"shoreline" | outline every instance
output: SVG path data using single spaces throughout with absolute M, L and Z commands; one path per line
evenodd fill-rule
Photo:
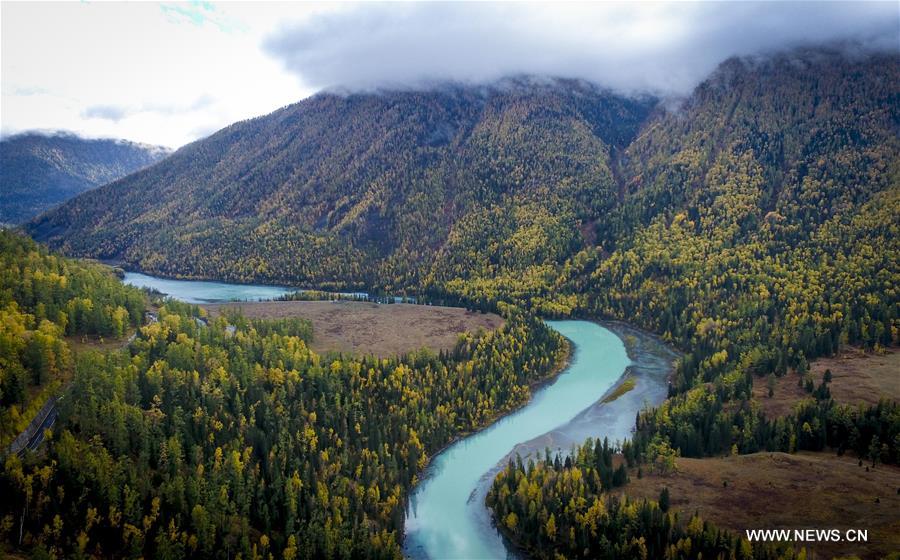
M 565 354 L 553 367 L 546 377 L 532 382 L 528 384 L 530 394 L 528 399 L 519 405 L 509 410 L 491 417 L 490 421 L 476 429 L 459 433 L 433 453 L 429 454 L 426 466 L 417 473 L 415 481 L 406 498 L 404 510 L 404 520 L 409 506 L 410 498 L 415 488 L 427 479 L 427 473 L 431 467 L 434 459 L 449 448 L 460 441 L 487 429 L 503 418 L 520 410 L 529 404 L 534 396 L 534 392 L 555 381 L 562 372 L 569 366 L 573 350 L 573 346 L 570 340 L 563 336 L 563 340 L 565 344 Z M 405 522 L 403 528 L 399 531 L 400 543 L 405 540 Z
M 201 275 L 175 275 L 158 272 L 150 272 L 142 269 L 137 265 L 120 260 L 112 259 L 101 259 L 90 257 L 76 257 L 84 260 L 96 262 L 127 273 L 140 274 L 164 280 L 192 282 L 209 282 L 239 286 L 259 286 L 270 287 L 294 291 L 318 291 L 337 294 L 364 292 L 370 295 L 376 293 L 372 289 L 361 284 L 357 285 L 349 285 L 342 287 L 326 287 L 320 286 L 308 287 L 302 284 L 293 284 L 289 281 L 267 280 L 256 279 L 249 281 L 240 281 L 229 279 L 214 278 Z M 401 295 L 396 297 L 417 297 L 414 295 Z
M 550 430 L 537 438 L 517 444 L 507 456 L 519 453 L 523 458 L 536 451 L 541 452 L 547 447 L 560 452 L 566 452 L 569 448 L 563 445 L 537 446 L 536 441 L 566 434 L 570 444 L 581 445 L 589 437 L 596 437 L 595 432 L 611 426 L 606 421 L 616 409 L 625 408 L 640 397 L 655 397 L 651 406 L 657 406 L 668 397 L 668 387 L 678 359 L 683 355 L 656 335 L 624 322 L 594 319 L 574 319 L 592 322 L 610 330 L 622 341 L 631 362 L 611 386 L 591 405 L 577 414 L 570 422 Z M 609 396 L 615 393 L 629 379 L 635 380 L 635 386 L 615 399 L 606 401 Z M 630 425 L 627 437 L 611 439 L 612 443 L 630 436 L 634 430 L 634 415 L 630 415 Z M 658 390 L 648 395 L 648 388 Z M 646 399 L 640 399 L 646 404 Z M 643 410 L 643 405 L 637 411 Z
M 141 270 L 127 269 L 121 266 L 108 261 L 98 261 L 96 261 L 114 269 L 122 270 L 124 274 L 138 274 L 153 278 L 170 281 L 195 282 L 203 282 L 245 287 L 250 286 L 255 286 L 268 287 L 287 290 L 300 291 L 304 290 L 308 291 L 311 289 L 302 288 L 285 284 L 276 284 L 248 282 L 241 282 L 229 280 L 214 279 L 205 277 L 169 276 L 156 273 L 152 274 Z M 91 261 L 97 259 L 87 259 Z
M 601 410 L 608 410 L 623 406 L 622 402 L 636 397 L 630 393 L 638 393 L 640 388 L 637 384 L 640 380 L 659 375 L 662 368 L 667 393 L 661 397 L 663 401 L 668 397 L 668 387 L 675 370 L 675 365 L 683 353 L 664 341 L 657 335 L 622 321 L 598 319 L 578 319 L 594 322 L 608 329 L 621 339 L 631 362 L 613 385 L 592 406 L 578 414 L 567 426 L 571 426 L 581 422 L 588 422 L 590 427 L 599 430 L 604 426 L 597 424 L 603 417 L 592 413 Z M 507 557 L 516 560 L 529 557 L 529 550 L 519 545 L 502 526 L 497 527 L 493 513 L 488 506 L 483 504 L 492 528 L 498 532 L 507 550 Z M 616 391 L 629 379 L 634 379 L 636 383 L 635 387 L 610 401 L 605 400 Z M 495 468 L 487 474 L 490 486 L 499 471 Z M 530 442 L 522 442 L 511 451 L 510 455 L 520 448 L 529 446 Z M 634 430 L 634 415 L 630 421 L 629 436 Z M 567 427 L 563 426 L 549 432 L 544 437 Z M 573 442 L 579 445 L 583 444 L 586 438 Z M 540 452 L 536 447 L 531 453 Z M 567 450 L 561 448 L 557 448 L 558 452 Z
M 671 356 L 669 367 L 669 372 L 666 378 L 667 383 L 670 382 L 675 370 L 676 361 L 684 356 L 683 352 L 664 340 L 656 334 L 620 320 L 596 320 L 597 323 L 609 329 L 622 339 L 632 363 L 626 369 L 626 374 L 635 368 L 647 367 L 646 359 L 647 355 L 641 352 L 642 346 L 649 343 L 660 349 L 666 349 Z
M 589 321 L 609 330 L 623 343 L 630 362 L 616 380 L 592 405 L 578 413 L 572 420 L 531 440 L 518 443 L 492 468 L 484 473 L 474 488 L 468 489 L 470 500 L 480 501 L 508 457 L 517 454 L 524 457 L 548 448 L 565 452 L 568 446 L 554 443 L 555 438 L 562 436 L 574 444 L 581 445 L 587 437 L 599 437 L 597 433 L 609 428 L 627 432 L 626 438 L 633 432 L 636 411 L 641 410 L 648 399 L 655 405 L 667 398 L 669 378 L 679 354 L 657 337 L 626 324 L 580 318 L 575 320 Z M 429 457 L 428 465 L 417 478 L 417 483 L 407 496 L 406 507 L 408 512 L 416 488 L 427 480 L 429 471 L 437 457 L 453 444 L 481 430 L 459 436 Z M 570 339 L 565 338 L 569 345 L 566 359 L 559 364 L 553 375 L 531 385 L 532 389 L 537 390 L 552 382 L 569 365 L 576 349 Z M 482 502 L 480 511 L 476 514 L 476 525 L 493 531 L 497 530 L 490 510 Z M 422 550 L 407 548 L 406 524 L 400 534 L 405 556 L 409 558 L 424 557 Z M 614 393 L 629 379 L 635 380 L 636 387 L 612 401 L 603 402 L 609 395 Z M 518 549 L 501 534 L 509 557 L 517 557 Z M 617 421 L 610 424 L 606 420 L 610 414 L 618 416 Z M 501 416 L 483 428 L 493 425 Z M 613 442 L 625 437 L 612 437 Z M 505 414 L 513 414 L 517 408 Z
M 173 275 L 157 272 L 149 272 L 141 269 L 138 265 L 117 259 L 102 259 L 90 257 L 81 257 L 82 259 L 99 263 L 108 266 L 112 268 L 121 270 L 125 273 L 134 273 L 161 279 L 165 280 L 195 282 L 210 282 L 240 286 L 263 286 L 294 290 L 304 290 L 307 289 L 291 285 L 287 283 L 261 283 L 254 281 L 244 282 L 227 279 L 219 279 L 198 275 Z

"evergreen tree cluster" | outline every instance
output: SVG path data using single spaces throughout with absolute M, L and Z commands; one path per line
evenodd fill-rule
M 57 388 L 59 380 L 71 375 L 73 363 L 67 337 L 94 336 L 121 338 L 143 322 L 145 299 L 139 289 L 123 286 L 107 267 L 78 262 L 53 254 L 27 238 L 3 229 L 0 233 L 0 443 L 4 447 L 25 427 L 50 393 L 50 384 Z
M 126 351 L 78 354 L 72 388 L 60 404 L 60 417 L 50 444 L 39 454 L 7 457 L 0 481 L 0 529 L 4 540 L 42 557 L 269 558 L 399 558 L 406 498 L 430 456 L 460 434 L 473 431 L 527 401 L 531 384 L 545 378 L 565 358 L 565 340 L 534 317 L 504 305 L 507 322 L 502 329 L 479 335 L 463 334 L 454 350 L 437 354 L 425 351 L 392 358 L 317 355 L 308 349 L 309 323 L 297 320 L 263 321 L 220 317 L 204 324 L 196 307 L 169 301 L 159 312 L 159 320 L 144 327 Z

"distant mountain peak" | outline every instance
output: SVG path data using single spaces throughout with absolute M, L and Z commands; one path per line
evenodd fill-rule
M 169 148 L 116 139 L 96 139 L 84 138 L 67 131 L 40 131 L 23 132 L 0 139 L 0 223 L 21 223 L 85 191 L 114 180 L 161 160 L 171 153 Z

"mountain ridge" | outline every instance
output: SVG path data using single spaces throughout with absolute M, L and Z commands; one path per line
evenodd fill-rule
M 433 249 L 459 215 L 476 206 L 486 206 L 510 197 L 533 197 L 537 184 L 578 176 L 583 182 L 575 190 L 587 190 L 588 176 L 607 175 L 606 163 L 593 157 L 606 153 L 608 144 L 625 144 L 646 110 L 646 103 L 620 99 L 591 86 L 574 85 L 571 90 L 545 89 L 509 93 L 496 91 L 406 92 L 374 96 L 321 94 L 263 117 L 237 123 L 174 153 L 164 166 L 154 168 L 150 184 L 137 188 L 147 173 L 132 176 L 79 200 L 78 205 L 96 205 L 97 224 L 79 224 L 70 204 L 29 227 L 40 237 L 68 224 L 91 229 L 100 249 L 92 256 L 129 258 L 129 248 L 121 237 L 107 243 L 108 233 L 100 230 L 119 220 L 131 221 L 128 236 L 144 235 L 141 194 L 150 190 L 163 202 L 158 211 L 172 226 L 189 229 L 202 220 L 217 219 L 233 222 L 249 234 L 255 219 L 265 223 L 300 222 L 295 237 L 298 243 L 309 240 L 333 245 L 335 232 L 353 242 L 352 251 L 377 254 L 384 242 L 390 249 L 408 249 L 424 239 Z M 543 143 L 548 139 L 561 145 L 579 143 L 592 146 L 589 158 L 582 149 L 575 158 L 558 149 L 551 167 L 541 162 Z M 400 216 L 395 208 L 417 198 L 430 207 L 428 218 Z M 514 157 L 527 154 L 531 169 L 515 171 Z M 299 273 L 293 279 L 321 281 L 324 277 Z M 88 245 L 80 240 L 70 247 L 76 254 L 85 251 Z M 142 259 L 141 268 L 154 269 L 153 263 Z M 364 115 L 350 123 L 347 115 Z M 363 280 L 360 274 L 351 274 L 350 280 Z M 178 219 L 190 214 L 191 224 Z M 419 237 L 403 228 L 420 231 Z M 112 200 L 122 201 L 113 209 Z
M 167 148 L 112 138 L 88 139 L 66 131 L 30 131 L 4 137 L 0 142 L 0 222 L 19 223 L 29 220 L 43 212 L 85 191 L 117 179 L 156 162 L 167 156 L 171 152 Z
M 716 201 L 705 184 L 716 159 L 744 158 L 759 178 L 745 202 L 766 211 L 747 210 L 736 232 L 747 231 L 800 193 L 810 149 L 827 157 L 871 144 L 873 135 L 881 142 L 878 166 L 889 166 L 896 143 L 898 56 L 891 53 L 852 58 L 826 50 L 726 61 L 674 111 L 655 99 L 627 99 L 582 80 L 510 79 L 508 87 L 447 85 L 437 90 L 334 94 L 325 92 L 261 117 L 236 123 L 173 154 L 166 165 L 124 179 L 66 205 L 28 225 L 30 234 L 75 255 L 122 259 L 131 266 L 162 275 L 296 284 L 320 287 L 373 287 L 396 291 L 443 287 L 454 279 L 512 277 L 553 279 L 566 259 L 595 243 L 610 251 L 659 214 L 684 209 L 694 218 Z M 865 190 L 841 203 L 854 208 L 869 196 Z M 821 147 L 815 138 L 838 133 Z M 847 129 L 846 147 L 834 144 Z M 853 119 L 869 119 L 867 132 Z M 786 183 L 793 185 L 778 202 Z M 861 82 L 846 89 L 850 78 Z

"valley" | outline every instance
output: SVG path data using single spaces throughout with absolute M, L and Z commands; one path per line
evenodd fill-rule
M 549 322 L 549 326 L 568 338 L 571 346 L 569 362 L 556 379 L 535 393 L 531 401 L 522 408 L 499 420 L 484 430 L 458 441 L 433 458 L 420 484 L 410 497 L 405 527 L 405 551 L 413 558 L 497 558 L 507 556 L 505 544 L 492 526 L 484 500 L 490 481 L 508 455 L 516 451 L 528 457 L 521 446 L 555 429 L 564 434 L 568 425 L 580 412 L 595 403 L 619 381 L 630 361 L 622 341 L 611 332 L 593 323 L 573 321 Z M 601 432 L 607 427 L 601 424 L 592 427 Z
M 315 334 L 309 321 L 293 317 L 259 319 L 235 316 L 233 325 L 218 316 L 205 320 L 199 307 L 168 299 L 158 300 L 153 317 L 124 348 L 116 351 L 74 353 L 74 376 L 58 406 L 60 418 L 36 453 L 8 457 L 2 479 L 7 516 L 17 511 L 35 521 L 92 504 L 109 504 L 115 514 L 119 491 L 153 493 L 155 503 L 166 503 L 166 515 L 191 515 L 195 520 L 234 508 L 232 517 L 262 528 L 266 522 L 292 527 L 302 507 L 316 509 L 327 519 L 344 519 L 355 525 L 367 519 L 384 527 L 361 543 L 349 539 L 335 540 L 328 523 L 318 526 L 305 524 L 306 538 L 301 541 L 272 528 L 260 543 L 287 551 L 303 549 L 305 555 L 335 555 L 337 546 L 381 550 L 385 556 L 399 556 L 398 523 L 402 523 L 406 497 L 429 456 L 463 433 L 475 431 L 529 401 L 531 387 L 553 375 L 565 354 L 565 342 L 541 322 L 510 307 L 492 331 L 464 332 L 449 351 L 382 358 L 354 355 L 318 355 L 307 347 Z M 0 232 L 8 267 L 63 285 L 85 275 L 94 275 L 97 307 L 60 290 L 31 292 L 21 303 L 29 311 L 53 312 L 54 308 L 78 305 L 108 310 L 103 298 L 134 297 L 142 292 L 117 280 L 107 266 L 56 258 L 14 233 Z M 302 497 L 300 473 L 322 480 L 323 488 L 354 487 L 354 501 L 316 502 Z M 156 539 L 155 548 L 171 547 L 206 556 L 217 546 L 213 532 L 183 542 L 177 535 L 167 543 Z M 185 406 L 210 399 L 223 405 L 204 420 L 195 412 L 190 427 L 183 425 Z M 34 366 L 19 357 L 22 378 L 3 375 L 5 391 L 15 382 L 36 385 L 28 376 Z M 19 543 L 39 547 L 45 538 L 33 532 L 31 520 Z M 130 536 L 102 540 L 104 550 L 129 548 Z M 2 276 L 11 293 L 23 298 L 19 274 Z M 23 474 L 48 457 L 53 457 L 41 480 Z M 42 507 L 51 488 L 63 488 L 65 502 Z M 259 502 L 271 511 L 250 510 L 247 496 L 260 492 L 270 494 Z M 193 454 L 187 457 L 176 439 L 191 438 Z M 157 450 L 133 462 L 134 453 L 145 444 Z M 227 505 L 218 501 L 223 493 L 239 492 Z M 146 399 L 158 404 L 150 415 L 143 415 Z M 420 307 L 388 304 L 386 312 Z M 142 511 L 121 514 L 137 523 Z M 159 430 L 181 434 L 159 440 Z M 123 339 L 128 332 L 123 328 L 109 337 Z M 84 323 L 89 329 L 108 328 L 101 323 Z M 275 455 L 253 453 L 267 445 Z M 250 411 L 242 407 L 244 398 L 254 403 Z M 54 351 L 66 353 L 66 345 L 57 343 Z M 98 552 L 100 540 L 85 545 Z M 153 531 L 155 522 L 147 522 L 143 531 Z M 94 488 L 89 494 L 76 492 L 77 488 Z M 59 329 L 48 322 L 41 330 Z M 476 314 L 489 322 L 497 317 Z M 29 315 L 19 319 L 31 327 Z M 143 319 L 143 309 L 133 314 Z
M 170 151 L 166 148 L 110 139 L 89 139 L 63 133 L 26 133 L 3 137 L 0 146 L 0 224 L 21 224 L 91 188 L 97 187 L 151 165 L 169 155 Z
M 33 452 L 5 457 L 0 483 L 0 552 L 49 557 L 350 558 L 719 558 L 782 560 L 850 555 L 868 559 L 897 551 L 900 446 L 900 54 L 880 51 L 856 56 L 826 46 L 724 60 L 680 101 L 625 94 L 581 80 L 519 76 L 480 84 L 465 82 L 354 91 L 327 90 L 189 143 L 154 165 L 87 191 L 0 237 L 0 431 L 5 445 L 65 385 L 56 423 Z M 748 542 L 744 528 L 869 528 L 871 539 L 865 546 Z M 95 258 L 144 272 L 116 273 Z

